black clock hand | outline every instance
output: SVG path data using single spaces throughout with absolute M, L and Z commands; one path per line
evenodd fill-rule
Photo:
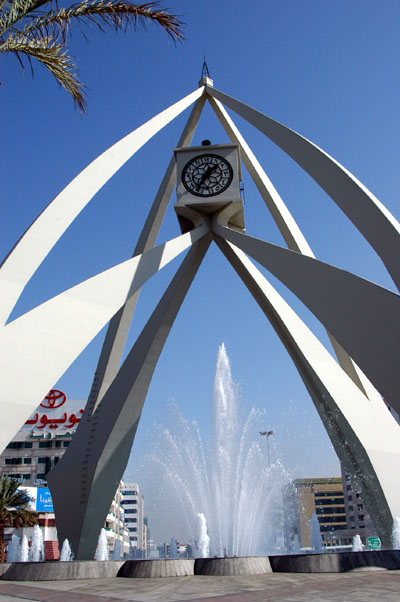
M 211 174 L 215 169 L 217 167 L 214 165 L 209 165 L 204 173 L 201 178 L 200 182 L 198 183 L 196 188 L 199 189 L 205 181 Z

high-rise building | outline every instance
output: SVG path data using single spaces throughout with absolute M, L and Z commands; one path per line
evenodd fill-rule
M 114 551 L 116 542 L 119 542 L 121 557 L 128 557 L 130 554 L 130 547 L 129 532 L 124 523 L 125 517 L 123 502 L 124 497 L 122 492 L 124 488 L 124 484 L 122 480 L 118 487 L 106 517 L 104 527 L 106 532 L 109 551 L 111 553 Z
M 356 484 L 352 480 L 351 476 L 347 473 L 342 463 L 341 466 L 344 495 L 344 501 L 346 516 L 347 529 L 351 537 L 359 533 L 363 543 L 367 543 L 367 537 L 376 537 L 377 533 L 373 521 L 368 512 L 366 505 Z
M 143 496 L 140 492 L 138 484 L 131 482 L 124 482 L 121 488 L 122 498 L 121 503 L 124 509 L 125 518 L 124 523 L 129 533 L 130 553 L 135 556 L 146 556 L 147 545 L 146 536 L 146 526 L 144 522 L 144 501 Z
M 297 536 L 300 548 L 311 548 L 310 523 L 313 513 L 317 516 L 324 548 L 351 548 L 353 537 L 359 534 L 364 545 L 368 547 L 368 537 L 376 537 L 377 533 L 360 494 L 352 482 L 350 476 L 342 469 L 342 477 L 297 479 L 293 482 L 288 495 L 288 507 L 286 515 L 287 529 L 287 542 L 288 548 Z
M 297 532 L 299 539 L 300 546 L 303 548 L 311 548 L 310 529 L 310 521 L 314 513 L 318 518 L 322 538 L 325 546 L 329 546 L 336 545 L 337 538 L 336 532 L 347 528 L 343 489 L 341 478 L 336 478 L 320 478 L 298 479 L 294 480 L 294 488 L 292 500 L 297 511 L 295 514 L 297 519 Z

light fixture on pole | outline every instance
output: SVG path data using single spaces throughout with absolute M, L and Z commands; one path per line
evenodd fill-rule
M 270 456 L 269 441 L 269 437 L 275 434 L 272 430 L 268 431 L 264 431 L 260 432 L 260 435 L 265 436 L 266 436 L 267 440 L 267 449 L 268 461 L 268 465 L 270 465 Z

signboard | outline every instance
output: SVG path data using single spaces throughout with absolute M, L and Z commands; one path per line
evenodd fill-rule
M 48 409 L 58 408 L 66 402 L 66 394 L 53 388 L 39 405 Z
M 33 510 L 39 512 L 54 512 L 53 504 L 50 492 L 47 487 L 21 487 L 20 489 L 25 490 L 32 499 L 28 506 Z
M 381 541 L 379 537 L 367 537 L 367 541 L 368 549 L 373 550 L 380 550 L 381 548 Z
M 54 512 L 53 504 L 50 492 L 48 488 L 37 488 L 36 511 L 41 512 Z
M 76 430 L 79 423 L 84 412 L 83 408 L 85 405 L 85 400 L 67 400 L 66 395 L 61 391 L 52 389 L 40 404 L 33 415 L 27 420 L 21 430 L 33 432 L 37 435 L 44 433 L 50 436 L 52 434 L 56 435 L 66 431 Z

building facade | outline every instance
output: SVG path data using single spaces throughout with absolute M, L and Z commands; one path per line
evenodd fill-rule
M 377 532 L 372 519 L 368 512 L 366 505 L 356 484 L 354 483 L 342 464 L 341 466 L 342 474 L 342 479 L 344 494 L 344 501 L 346 516 L 347 529 L 348 533 L 351 538 L 359 534 L 364 545 L 368 546 L 368 537 L 377 537 Z
M 320 528 L 320 532 L 325 546 L 332 546 L 337 541 L 336 532 L 341 530 L 346 529 L 346 517 L 342 482 L 340 478 L 312 478 L 308 479 L 296 479 L 294 482 L 294 495 L 293 502 L 296 508 L 295 515 L 297 519 L 297 532 L 301 548 L 311 548 L 310 529 L 310 521 L 314 513 L 317 515 Z
M 52 399 L 45 398 L 31 417 L 21 428 L 0 456 L 0 469 L 1 475 L 6 475 L 17 480 L 24 486 L 47 486 L 46 475 L 58 462 L 69 445 L 79 423 L 84 410 L 85 400 L 67 400 L 65 395 L 58 391 L 59 397 Z
M 124 522 L 125 520 L 125 516 L 123 504 L 123 493 L 122 493 L 124 485 L 121 480 L 118 487 L 105 520 L 104 526 L 106 533 L 110 558 L 116 548 L 116 542 L 119 541 L 119 549 L 120 557 L 129 557 L 130 553 L 130 547 L 129 532 Z
M 32 498 L 31 508 L 39 513 L 38 523 L 42 530 L 44 542 L 46 560 L 58 559 L 59 553 L 55 517 L 50 493 L 47 487 L 47 474 L 59 461 L 72 439 L 84 410 L 85 400 L 68 400 L 62 392 L 53 390 L 41 403 L 35 412 L 21 428 L 0 456 L 0 475 L 16 479 Z M 119 541 L 121 557 L 128 557 L 130 552 L 129 532 L 124 522 L 125 516 L 121 489 L 122 483 L 119 484 L 104 524 L 110 555 L 114 550 L 116 541 Z M 32 527 L 22 529 L 6 529 L 5 536 L 6 543 L 14 533 L 21 538 L 24 533 L 30 541 L 32 534 Z
M 144 500 L 143 496 L 140 492 L 138 484 L 133 482 L 124 482 L 121 488 L 122 498 L 121 504 L 123 506 L 125 518 L 125 526 L 129 532 L 130 555 L 144 557 L 146 557 L 147 547 L 147 525 L 144 520 Z
M 368 537 L 376 538 L 377 533 L 359 492 L 342 466 L 342 477 L 296 479 L 293 483 L 288 497 L 289 501 L 289 508 L 287 514 L 291 522 L 287 529 L 289 542 L 296 538 L 301 549 L 306 550 L 311 548 L 310 521 L 313 515 L 317 515 L 323 544 L 326 549 L 351 548 L 354 535 L 360 535 L 363 545 L 368 548 Z

